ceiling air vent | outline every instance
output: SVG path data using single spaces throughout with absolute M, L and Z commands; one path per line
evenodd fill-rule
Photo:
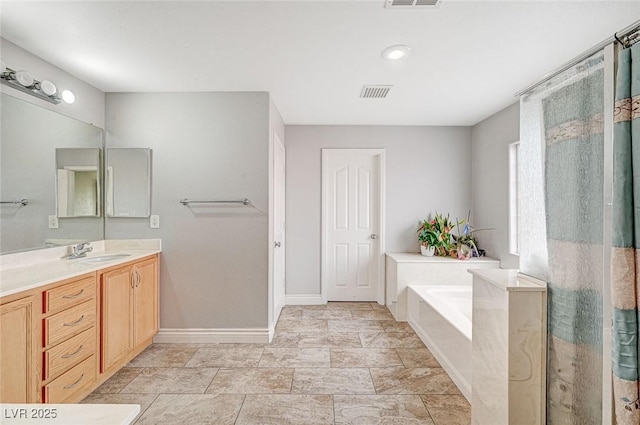
M 398 8 L 402 9 L 417 8 L 433 8 L 438 6 L 441 0 L 386 0 L 384 8 Z
M 360 98 L 385 98 L 392 86 L 390 85 L 364 85 L 360 94 Z

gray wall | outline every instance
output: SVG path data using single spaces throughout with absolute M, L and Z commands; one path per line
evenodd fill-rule
M 471 205 L 471 129 L 466 127 L 325 126 L 286 126 L 287 154 L 286 212 L 287 216 L 286 235 L 287 250 L 286 257 L 287 294 L 320 294 L 321 200 L 321 148 L 386 148 L 386 252 L 419 252 L 416 236 L 418 222 L 436 211 L 451 213 L 452 217 L 465 217 Z
M 269 97 L 266 93 L 134 93 L 130 94 L 106 94 L 107 147 L 152 147 L 152 214 L 160 214 L 160 229 L 150 229 L 148 219 L 106 218 L 106 238 L 161 238 L 163 246 L 160 275 L 160 328 L 267 328 L 268 252 L 267 246 Z M 194 199 L 238 199 L 244 197 L 250 198 L 256 208 L 203 205 L 183 206 L 177 201 L 184 197 Z
M 509 187 L 508 182 L 509 175 L 508 144 L 519 141 L 519 103 L 515 103 L 472 127 L 472 185 L 473 207 L 472 223 L 479 228 L 492 227 L 496 230 L 482 232 L 478 232 L 480 247 L 486 250 L 488 256 L 501 260 L 501 267 L 506 268 L 519 268 L 519 261 L 518 257 L 509 253 L 508 216 Z

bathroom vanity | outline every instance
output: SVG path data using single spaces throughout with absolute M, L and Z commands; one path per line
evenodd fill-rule
M 59 258 L 67 253 L 67 247 L 1 256 L 0 268 L 0 403 L 73 403 L 81 400 L 152 343 L 152 339 L 158 330 L 158 267 L 161 248 L 159 239 L 139 241 L 101 241 L 92 243 L 95 250 L 85 257 L 69 260 Z

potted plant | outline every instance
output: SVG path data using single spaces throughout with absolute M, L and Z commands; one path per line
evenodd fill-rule
M 421 251 L 424 255 L 428 255 L 449 256 L 452 250 L 451 231 L 456 225 L 456 223 L 450 221 L 449 215 L 445 216 L 436 212 L 435 217 L 431 219 L 424 220 L 421 224 L 418 230 L 418 239 L 421 244 Z
M 477 246 L 477 240 L 474 234 L 477 232 L 487 230 L 495 230 L 492 228 L 488 228 L 476 229 L 470 224 L 468 215 L 467 221 L 463 220 L 459 222 L 457 235 L 452 235 L 457 251 L 457 257 L 460 259 L 468 259 L 473 256 L 480 257 L 480 251 Z M 460 225 L 464 224 L 462 235 L 460 232 Z

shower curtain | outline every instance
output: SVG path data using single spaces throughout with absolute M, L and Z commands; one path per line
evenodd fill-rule
M 612 280 L 611 292 L 613 308 L 612 357 L 614 406 L 617 425 L 640 425 L 640 390 L 638 366 L 640 346 L 640 320 L 638 309 L 640 302 L 640 92 L 640 42 L 630 48 L 619 51 L 615 101 L 614 124 L 614 173 L 612 218 L 613 222 L 611 272 Z
M 523 273 L 547 281 L 548 291 L 547 425 L 600 425 L 602 421 L 602 358 L 604 260 L 604 56 L 601 51 L 559 75 L 521 98 L 521 153 L 519 195 L 521 242 L 520 266 Z

